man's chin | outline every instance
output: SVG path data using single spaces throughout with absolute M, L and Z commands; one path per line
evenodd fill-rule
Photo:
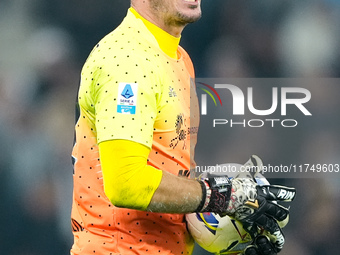
M 176 18 L 177 23 L 184 25 L 191 23 L 193 23 L 197 21 L 201 18 L 201 12 L 197 12 L 197 13 L 179 13 L 177 15 L 177 20 Z

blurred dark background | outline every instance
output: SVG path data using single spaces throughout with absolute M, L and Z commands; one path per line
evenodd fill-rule
M 113 30 L 123 19 L 129 6 L 129 0 L 62 0 L 56 1 L 30 0 L 1 0 L 0 5 L 0 196 L 0 254 L 39 255 L 69 254 L 72 238 L 70 224 L 70 212 L 72 196 L 72 168 L 70 156 L 73 143 L 73 134 L 75 119 L 74 109 L 81 68 L 93 46 L 106 34 Z M 340 74 L 340 0 L 289 0 L 283 1 L 261 0 L 257 1 L 243 0 L 202 0 L 203 18 L 187 27 L 182 36 L 181 44 L 191 56 L 195 66 L 197 77 L 274 78 L 298 77 L 315 78 L 323 77 L 338 78 Z M 224 128 L 221 132 L 223 149 L 214 159 L 218 163 L 230 162 L 243 163 L 250 153 L 256 153 L 272 164 L 289 162 L 291 155 L 297 163 L 319 162 L 339 163 L 340 146 L 339 139 L 339 89 L 325 86 L 315 89 L 312 107 L 320 112 L 320 118 L 292 136 L 289 132 L 262 129 L 253 134 L 251 130 L 229 133 Z M 280 180 L 282 184 L 297 186 L 299 197 L 292 206 L 291 224 L 286 228 L 287 242 L 282 254 L 316 255 L 339 254 L 340 222 L 338 218 L 340 178 L 326 175 L 322 178 L 313 178 Z M 205 148 L 213 147 L 207 133 L 200 132 L 197 156 L 202 162 L 206 157 Z M 198 247 L 194 255 L 207 254 Z M 329 112 L 329 106 L 336 111 Z

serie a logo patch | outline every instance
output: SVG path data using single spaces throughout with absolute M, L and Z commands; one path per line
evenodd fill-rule
M 136 83 L 119 83 L 118 90 L 118 92 L 117 113 L 128 114 L 136 114 L 137 97 L 138 93 L 138 84 Z

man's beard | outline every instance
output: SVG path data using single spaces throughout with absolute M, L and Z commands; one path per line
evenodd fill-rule
M 197 21 L 201 18 L 201 15 L 195 15 L 197 16 L 191 15 L 193 16 L 184 15 L 183 13 L 177 12 L 176 15 L 172 16 L 169 16 L 165 21 L 165 22 L 167 25 L 184 26 L 190 23 L 193 23 Z
M 167 8 L 164 4 L 163 0 L 153 0 L 151 1 L 150 2 L 151 8 L 154 10 L 155 14 L 162 15 L 163 15 L 163 18 L 166 25 L 180 26 L 184 26 L 190 23 L 194 23 L 195 22 L 201 18 L 201 14 L 189 16 L 179 12 L 178 11 L 174 14 L 169 13 L 168 9 Z M 196 7 L 194 8 L 198 8 L 200 7 Z

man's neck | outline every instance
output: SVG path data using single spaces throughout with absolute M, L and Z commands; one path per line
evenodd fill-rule
M 166 31 L 159 27 L 155 24 L 145 18 L 140 14 L 132 7 L 129 10 L 134 14 L 136 18 L 141 19 L 150 32 L 151 32 L 157 41 L 162 51 L 172 58 L 178 59 L 177 58 L 177 51 L 180 39 L 180 36 L 176 37 L 170 34 Z
M 185 25 L 178 25 L 174 26 L 173 24 L 167 24 L 164 18 L 161 17 L 161 13 L 154 14 L 149 11 L 145 11 L 151 9 L 149 5 L 148 7 L 148 2 L 140 1 L 136 1 L 131 4 L 131 7 L 135 9 L 142 17 L 158 27 L 175 37 L 180 37 Z

